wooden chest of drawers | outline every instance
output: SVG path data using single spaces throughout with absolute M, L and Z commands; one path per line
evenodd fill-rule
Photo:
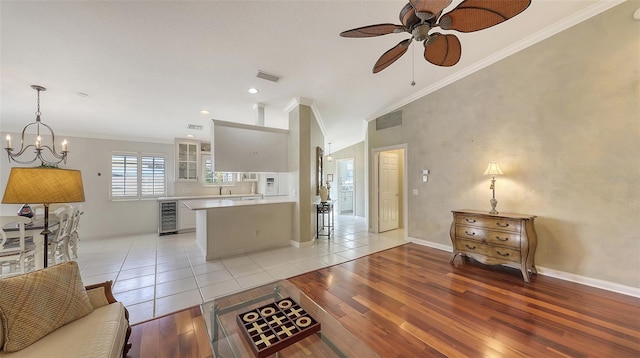
M 483 263 L 492 265 L 503 264 L 520 268 L 525 282 L 530 282 L 529 272 L 536 274 L 535 261 L 535 254 L 537 243 L 537 238 L 534 226 L 535 216 L 516 214 L 508 214 L 492 215 L 484 212 L 468 210 L 453 211 L 453 221 L 451 225 L 450 234 L 453 246 L 452 263 L 458 254 L 469 256 Z

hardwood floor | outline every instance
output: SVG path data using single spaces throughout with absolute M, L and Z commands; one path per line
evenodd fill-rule
M 150 357 L 184 358 L 188 357 L 199 358 L 209 358 L 213 356 L 199 305 L 176 313 L 137 324 L 132 326 L 132 333 L 129 341 L 133 345 L 126 357 Z
M 519 270 L 501 267 L 485 266 L 470 260 L 463 261 L 458 257 L 453 265 L 449 264 L 449 253 L 413 244 L 409 244 L 295 277 L 290 280 L 358 337 L 384 357 L 521 357 L 640 357 L 640 299 L 539 275 L 533 275 L 530 284 L 524 283 Z M 128 357 L 212 357 L 199 309 L 196 308 L 134 326 L 131 340 L 133 347 Z
M 531 283 L 524 283 L 519 270 L 484 266 L 469 260 L 464 263 L 458 258 L 453 266 L 449 264 L 449 253 L 413 244 L 408 244 L 360 259 L 295 277 L 291 281 L 362 340 L 372 347 L 383 357 L 489 356 L 496 357 L 531 356 L 538 357 L 640 357 L 640 299 L 614 293 L 540 275 L 533 275 Z

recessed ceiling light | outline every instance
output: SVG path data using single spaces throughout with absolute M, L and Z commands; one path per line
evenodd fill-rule
M 191 138 L 193 138 L 195 136 L 191 134 L 187 134 L 186 137 Z
M 211 113 L 207 110 L 201 110 L 200 113 L 204 115 L 209 114 Z
M 255 88 L 250 88 L 248 91 L 249 93 L 254 94 L 258 93 L 258 90 Z

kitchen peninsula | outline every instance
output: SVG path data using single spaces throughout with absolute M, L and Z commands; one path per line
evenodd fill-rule
M 296 201 L 288 197 L 252 200 L 221 200 L 217 199 L 189 200 L 184 201 L 183 205 L 196 212 L 196 242 L 206 255 L 206 260 L 212 260 L 270 248 L 289 246 L 292 239 L 292 220 L 294 205 Z

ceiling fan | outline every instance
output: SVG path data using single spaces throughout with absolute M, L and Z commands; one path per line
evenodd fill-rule
M 408 4 L 403 7 L 399 15 L 401 25 L 387 23 L 361 27 L 341 32 L 340 36 L 353 38 L 374 37 L 394 33 L 408 32 L 412 37 L 402 41 L 382 55 L 375 64 L 373 68 L 373 73 L 378 73 L 399 59 L 407 50 L 413 39 L 424 43 L 424 58 L 429 62 L 435 65 L 448 67 L 456 64 L 460 59 L 462 50 L 459 39 L 454 34 L 445 34 L 430 31 L 438 26 L 444 30 L 454 30 L 462 32 L 472 32 L 485 29 L 503 22 L 517 15 L 526 9 L 530 4 L 532 0 L 465 0 L 452 10 L 444 14 L 441 13 L 453 0 L 409 0 Z

